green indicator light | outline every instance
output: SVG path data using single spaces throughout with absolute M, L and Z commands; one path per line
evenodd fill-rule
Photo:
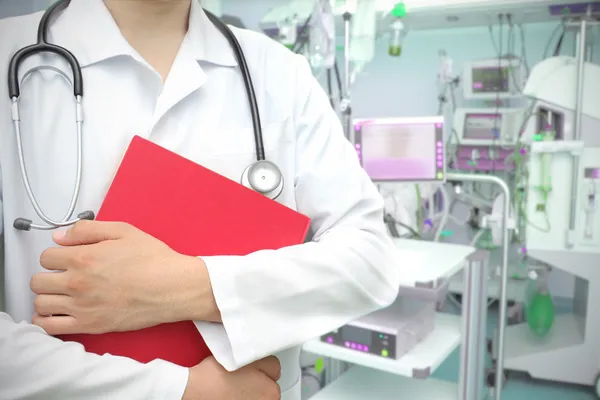
M 388 351 L 389 350 L 383 349 L 381 353 L 382 356 L 384 357 L 388 357 L 389 354 Z
M 320 358 L 316 360 L 315 367 L 315 371 L 318 375 L 319 374 L 324 370 L 324 360 Z
M 383 339 L 383 335 L 381 334 L 378 336 L 382 339 Z

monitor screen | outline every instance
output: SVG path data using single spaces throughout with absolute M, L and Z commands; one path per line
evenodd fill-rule
M 426 117 L 420 118 L 383 119 L 356 121 L 355 127 L 356 150 L 363 167 L 373 181 L 411 181 L 409 182 L 444 180 L 445 162 L 443 135 L 443 117 Z
M 494 140 L 499 138 L 500 130 L 502 123 L 502 114 L 486 113 L 470 113 L 465 116 L 463 139 L 482 140 Z
M 494 93 L 499 92 L 501 93 L 509 91 L 509 71 L 508 67 L 497 67 L 476 67 L 471 70 L 472 78 L 472 93 Z

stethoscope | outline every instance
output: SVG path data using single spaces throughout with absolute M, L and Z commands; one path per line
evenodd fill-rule
M 12 59 L 9 66 L 8 79 L 9 96 L 12 101 L 12 117 L 16 138 L 21 175 L 30 203 L 39 217 L 46 225 L 34 224 L 32 220 L 18 217 L 13 224 L 14 228 L 24 231 L 37 230 L 50 230 L 69 226 L 81 220 L 92 220 L 96 217 L 94 211 L 85 211 L 72 218 L 79 198 L 82 178 L 83 128 L 83 81 L 82 70 L 76 57 L 65 48 L 49 43 L 47 39 L 50 23 L 54 16 L 69 6 L 71 0 L 59 0 L 46 10 L 38 26 L 37 43 L 19 50 Z M 76 181 L 68 210 L 63 219 L 59 221 L 55 221 L 48 217 L 42 209 L 32 189 L 25 162 L 21 132 L 19 109 L 20 87 L 32 73 L 41 70 L 51 70 L 63 77 L 73 88 L 76 103 L 77 149 Z M 259 111 L 255 93 L 247 63 L 241 47 L 233 32 L 213 14 L 205 11 L 208 18 L 225 37 L 231 46 L 241 71 L 251 112 L 255 144 L 256 160 L 244 170 L 241 179 L 241 184 L 271 199 L 277 198 L 283 190 L 284 184 L 283 174 L 276 164 L 266 159 Z M 53 53 L 68 62 L 73 74 L 73 79 L 59 69 L 49 66 L 39 66 L 28 71 L 20 83 L 18 76 L 19 68 L 26 58 L 45 52 Z

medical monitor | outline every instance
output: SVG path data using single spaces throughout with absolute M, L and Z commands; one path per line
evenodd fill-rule
M 355 136 L 355 147 L 362 166 L 373 181 L 406 182 L 441 181 L 445 180 L 445 154 L 443 130 L 443 117 L 430 117 L 401 118 L 387 119 L 370 119 L 356 120 L 354 124 Z
M 463 76 L 463 91 L 465 99 L 472 100 L 490 100 L 515 98 L 521 96 L 521 89 L 524 85 L 525 75 L 523 65 L 519 59 L 490 59 L 470 62 L 465 65 Z
M 515 145 L 518 138 L 519 131 L 525 116 L 525 110 L 517 108 L 511 109 L 506 108 L 488 109 L 474 108 L 476 109 L 456 109 L 454 116 L 453 127 L 461 145 L 487 146 L 490 145 L 504 145 L 508 146 Z

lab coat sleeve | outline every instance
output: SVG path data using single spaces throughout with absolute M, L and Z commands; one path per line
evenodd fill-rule
M 130 359 L 107 355 L 103 356 L 87 353 L 80 344 L 63 342 L 46 334 L 43 330 L 30 324 L 23 323 L 17 324 L 6 314 L 0 312 L 0 400 L 28 400 L 33 399 L 56 400 L 88 399 L 101 400 L 117 399 L 138 400 L 180 400 L 186 388 L 189 370 L 160 360 L 145 364 L 141 364 Z
M 395 249 L 386 232 L 383 222 L 383 199 L 360 165 L 354 148 L 345 138 L 341 124 L 324 91 L 313 77 L 309 66 L 303 56 L 294 56 L 299 68 L 295 77 L 296 176 L 292 177 L 298 211 L 311 218 L 311 241 L 304 244 L 274 251 L 261 251 L 242 257 L 231 256 L 203 257 L 208 269 L 216 301 L 224 324 L 196 323 L 216 359 L 228 370 L 234 370 L 256 360 L 301 344 L 393 302 L 397 296 L 398 284 L 394 262 Z

